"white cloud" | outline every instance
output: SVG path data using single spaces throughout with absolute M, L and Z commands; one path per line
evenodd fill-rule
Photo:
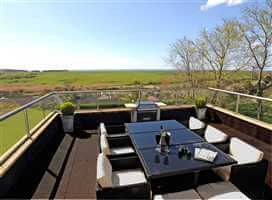
M 201 10 L 204 11 L 202 10 L 206 10 L 213 7 L 223 4 L 227 4 L 228 6 L 232 6 L 240 4 L 246 2 L 246 0 L 208 0 L 206 4 L 201 6 Z

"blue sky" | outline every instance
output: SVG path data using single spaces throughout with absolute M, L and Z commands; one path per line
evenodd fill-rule
M 241 0 L 152 0 L 83 0 L 20 0 L 0 0 L 0 68 L 26 69 L 30 70 L 59 69 L 84 69 L 88 70 L 101 69 L 169 69 L 163 58 L 167 57 L 169 44 L 180 38 L 186 36 L 193 39 L 198 37 L 199 31 L 205 28 L 211 29 L 217 24 L 221 23 L 222 18 L 238 17 L 242 14 L 240 10 L 250 2 Z

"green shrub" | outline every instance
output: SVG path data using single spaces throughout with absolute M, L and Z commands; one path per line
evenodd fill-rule
M 205 108 L 206 107 L 207 99 L 206 97 L 202 96 L 197 96 L 199 97 L 195 97 L 194 102 L 196 108 Z
M 75 105 L 73 103 L 69 102 L 64 102 L 64 103 L 57 106 L 57 109 L 61 111 L 63 115 L 73 115 L 75 110 Z

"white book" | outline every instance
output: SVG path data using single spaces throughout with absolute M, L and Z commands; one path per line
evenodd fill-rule
M 195 151 L 194 158 L 197 159 L 206 161 L 213 162 L 217 155 L 217 152 L 212 151 L 204 148 L 195 148 Z

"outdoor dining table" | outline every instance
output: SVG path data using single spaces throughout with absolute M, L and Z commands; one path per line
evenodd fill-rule
M 214 168 L 222 166 L 231 165 L 237 162 L 232 158 L 211 144 L 207 143 L 204 139 L 187 128 L 175 120 L 165 120 L 161 121 L 132 123 L 125 124 L 129 137 L 130 137 L 136 152 L 140 160 L 146 175 L 151 184 L 156 180 L 169 177 L 186 174 L 194 174 L 193 184 L 196 188 L 198 181 L 198 175 L 200 171 Z M 158 146 L 154 135 L 159 134 L 161 124 L 167 125 L 167 131 L 171 133 L 169 152 L 162 152 L 158 151 Z M 205 148 L 217 152 L 217 156 L 213 162 L 194 159 L 194 154 L 195 148 Z M 191 156 L 185 155 L 180 155 L 178 151 L 180 145 L 187 148 L 191 152 Z

